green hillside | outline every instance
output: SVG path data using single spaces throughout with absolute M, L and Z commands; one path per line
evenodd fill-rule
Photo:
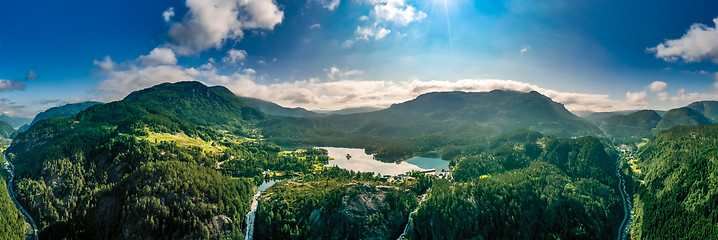
M 89 101 L 85 101 L 87 102 L 83 102 L 68 104 L 62 106 L 54 107 L 44 111 L 37 114 L 30 124 L 30 126 L 41 120 L 53 118 L 63 118 L 72 116 L 85 109 L 89 107 L 94 105 L 101 104 L 101 102 Z
M 303 108 L 286 108 L 272 102 L 266 101 L 260 99 L 245 97 L 241 98 L 250 105 L 254 107 L 264 113 L 270 115 L 281 116 L 285 117 L 308 118 L 321 117 L 326 115 L 313 112 L 307 110 Z
M 698 101 L 700 102 L 695 102 L 688 105 L 687 108 L 690 108 L 702 114 L 706 117 L 710 119 L 714 122 L 718 122 L 718 101 Z
M 475 156 L 466 157 L 459 160 L 453 173 L 456 182 L 440 181 L 433 185 L 426 200 L 418 210 L 410 235 L 417 239 L 609 239 L 615 237 L 623 212 L 616 186 L 616 177 L 612 174 L 614 158 L 604 151 L 604 145 L 594 138 L 590 137 L 575 139 L 554 139 L 550 137 L 543 137 L 529 141 L 505 141 L 494 148 Z
M 680 108 L 673 109 L 667 112 L 660 121 L 656 124 L 656 129 L 660 130 L 664 130 L 670 128 L 674 126 L 686 126 L 703 125 L 710 124 L 713 122 L 707 118 L 699 112 L 690 108 L 684 107 Z
M 609 117 L 602 121 L 601 121 L 599 126 L 602 131 L 608 135 L 619 138 L 629 138 L 638 139 L 651 136 L 652 131 L 661 120 L 661 116 L 656 111 L 650 110 L 643 110 L 625 115 L 616 115 Z
M 280 147 L 253 139 L 253 122 L 265 116 L 222 87 L 207 87 L 197 82 L 182 82 L 174 84 L 163 84 L 131 94 L 121 101 L 92 106 L 69 118 L 56 118 L 38 122 L 27 131 L 19 134 L 7 151 L 16 168 L 19 200 L 33 216 L 41 230 L 41 236 L 96 239 L 138 238 L 147 239 L 178 238 L 219 238 L 223 236 L 242 236 L 241 227 L 257 182 L 263 170 L 270 169 L 277 171 L 302 171 L 312 168 L 317 158 L 280 157 Z M 229 219 L 217 228 L 216 219 Z
M 7 187 L 4 178 L 0 182 L 0 239 L 14 240 L 18 240 L 25 239 L 25 223 L 22 215 L 16 208 L 14 204 L 10 198 L 7 191 Z
M 16 131 L 11 125 L 6 122 L 0 121 L 0 138 L 4 138 L 7 139 L 11 138 Z
M 714 239 L 718 234 L 718 166 L 716 158 L 718 154 L 718 125 L 707 126 L 675 127 L 658 135 L 653 139 L 638 153 L 637 158 L 642 174 L 636 176 L 641 184 L 637 186 L 634 202 L 636 215 L 634 224 L 630 227 L 632 239 Z

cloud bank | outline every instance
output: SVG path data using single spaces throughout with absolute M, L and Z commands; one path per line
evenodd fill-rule
M 649 48 L 647 50 L 654 53 L 657 58 L 661 58 L 666 61 L 673 62 L 681 59 L 686 62 L 700 62 L 706 59 L 713 61 L 714 63 L 718 63 L 718 30 L 715 26 L 711 27 L 700 23 L 695 23 L 690 28 L 681 38 L 669 40 L 659 44 L 655 47 Z M 713 19 L 714 25 L 718 25 L 718 18 Z

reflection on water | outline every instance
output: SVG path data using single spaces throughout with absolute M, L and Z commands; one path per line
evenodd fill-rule
M 439 158 L 414 157 L 406 161 L 399 163 L 387 163 L 378 161 L 374 159 L 373 155 L 367 155 L 363 149 L 349 148 L 325 147 L 321 147 L 322 149 L 326 149 L 330 158 L 334 158 L 325 166 L 337 166 L 344 169 L 362 172 L 374 172 L 383 175 L 397 175 L 412 171 L 419 171 L 433 169 L 439 171 L 443 169 L 448 170 L 448 162 Z M 347 155 L 351 155 L 349 159 L 347 159 Z

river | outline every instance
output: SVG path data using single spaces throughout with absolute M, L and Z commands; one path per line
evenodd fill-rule
M 630 196 L 626 190 L 625 177 L 621 174 L 620 161 L 620 155 L 616 161 L 616 175 L 619 179 L 619 183 L 618 187 L 621 195 L 624 209 L 624 217 L 618 231 L 617 240 L 625 240 L 628 234 L 628 229 L 633 220 L 633 207 Z
M 12 185 L 15 177 L 14 170 L 14 166 L 9 161 L 5 154 L 2 155 L 5 159 L 5 166 L 6 171 L 10 174 L 10 178 L 7 184 L 7 190 L 10 197 L 13 202 L 18 209 L 22 213 L 27 224 L 29 224 L 32 228 L 32 239 L 39 239 L 37 233 L 38 233 L 38 229 L 32 217 L 25 210 L 16 199 L 16 197 L 13 191 Z
M 249 240 L 253 239 L 254 224 L 256 217 L 256 211 L 258 207 L 258 199 L 262 193 L 268 188 L 275 184 L 278 180 L 270 180 L 263 183 L 258 187 L 255 195 L 253 196 L 251 205 L 250 206 L 250 210 L 245 217 L 245 221 L 247 225 L 244 232 L 245 240 Z

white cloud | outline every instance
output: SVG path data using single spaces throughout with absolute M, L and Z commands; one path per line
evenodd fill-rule
M 406 4 L 405 0 L 367 0 L 363 2 L 373 5 L 373 7 L 369 14 L 374 18 L 374 21 L 368 22 L 370 16 L 363 15 L 358 19 L 364 23 L 363 26 L 358 26 L 354 34 L 356 39 L 367 40 L 365 41 L 382 39 L 391 33 L 392 31 L 389 27 L 404 27 L 413 22 L 417 22 L 421 21 L 427 17 L 427 14 L 415 8 L 414 6 Z M 345 44 L 341 47 L 348 48 L 352 46 L 349 44 Z M 399 38 L 404 38 L 402 34 L 397 32 Z
M 520 54 L 523 54 L 527 52 L 530 48 L 531 47 L 525 47 L 520 50 Z
M 349 70 L 342 70 L 336 67 L 337 66 L 332 66 L 332 67 L 325 69 L 323 69 L 325 72 L 328 78 L 332 80 L 342 80 L 353 77 L 354 76 L 360 75 L 364 73 L 362 70 L 355 70 L 357 69 Z
M 660 92 L 656 93 L 657 96 L 660 101 L 666 101 L 670 100 L 668 93 L 664 92 Z
M 164 65 L 140 67 L 132 65 L 128 69 L 112 71 L 106 73 L 106 79 L 99 83 L 98 90 L 103 92 L 108 100 L 113 100 L 121 98 L 133 91 L 150 87 L 165 82 L 173 82 L 186 81 L 195 79 L 186 70 L 181 67 L 172 65 Z
M 22 82 L 17 80 L 12 80 L 0 79 L 0 92 L 10 91 L 19 90 L 24 90 L 26 85 Z
M 664 92 L 667 87 L 667 83 L 660 81 L 653 81 L 649 86 L 650 91 L 653 92 Z
M 686 62 L 699 62 L 708 59 L 718 64 L 718 29 L 699 23 L 695 23 L 690 28 L 681 38 L 677 39 L 668 40 L 656 46 L 657 47 L 648 48 L 648 51 L 654 52 L 656 57 L 670 62 L 677 61 L 679 58 Z M 718 18 L 714 18 L 713 22 L 718 26 Z
M 639 107 L 639 108 L 643 107 L 647 107 L 647 94 L 644 90 L 639 92 L 635 92 L 635 93 L 631 92 L 627 92 L 626 95 L 625 101 L 625 105 L 632 107 Z
M 329 11 L 333 11 L 337 9 L 341 2 L 341 0 L 315 0 L 315 2 L 316 2 L 322 6 L 324 8 L 328 9 Z
M 178 55 L 193 55 L 210 48 L 220 48 L 227 39 L 240 40 L 243 36 L 243 30 L 248 29 L 273 30 L 275 26 L 282 22 L 284 15 L 273 0 L 186 0 L 186 6 L 190 9 L 181 22 L 172 24 L 168 33 L 173 42 L 171 46 Z
M 30 70 L 26 76 L 26 80 L 33 80 L 33 79 L 37 78 L 37 74 L 32 70 Z
M 317 29 L 321 28 L 321 25 L 318 23 L 312 25 L 311 24 L 310 29 Z
M 675 105 L 683 105 L 687 104 L 691 102 L 705 100 L 714 100 L 718 98 L 718 72 L 715 76 L 716 80 L 712 86 L 714 87 L 713 91 L 698 93 L 700 92 L 688 92 L 684 89 L 680 89 L 672 96 L 666 92 L 667 84 L 664 82 L 656 81 L 650 84 L 647 88 L 656 93 L 656 96 L 659 101 L 667 102 L 671 102 Z
M 382 39 L 388 35 L 391 31 L 391 30 L 381 27 L 365 27 L 357 26 L 355 33 L 357 37 L 357 39 L 368 40 L 372 39 L 378 40 Z
M 171 18 L 175 15 L 174 9 L 175 8 L 171 7 L 164 11 L 162 15 L 165 22 L 170 22 Z
M 353 46 L 354 42 L 353 40 L 347 40 L 342 43 L 341 47 L 345 49 L 350 48 Z
M 228 52 L 227 56 L 222 59 L 223 62 L 228 63 L 233 63 L 231 64 L 238 63 L 242 63 L 247 57 L 247 52 L 244 50 L 240 50 L 232 49 Z
M 386 0 L 384 1 L 379 1 L 374 7 L 373 12 L 378 22 L 391 22 L 398 25 L 405 26 L 412 22 L 416 21 L 420 21 L 427 17 L 427 14 L 421 11 L 419 11 L 414 7 L 410 5 L 405 4 L 404 0 Z
M 138 61 L 144 66 L 168 65 L 176 65 L 177 61 L 175 54 L 172 49 L 166 48 L 156 48 L 151 51 L 149 55 L 143 55 L 138 58 Z
M 104 101 L 116 100 L 121 98 L 133 91 L 153 86 L 160 83 L 167 82 L 174 82 L 191 80 L 195 79 L 192 74 L 193 69 L 187 69 L 176 65 L 177 61 L 173 51 L 168 48 L 155 48 L 147 55 L 143 55 L 134 60 L 119 64 L 115 63 L 108 55 L 101 61 L 94 60 L 93 63 L 101 69 L 101 73 L 104 77 L 97 88 L 100 92 L 104 93 Z
M 105 56 L 105 58 L 101 61 L 93 60 L 93 64 L 99 67 L 100 67 L 101 70 L 106 71 L 110 71 L 114 70 L 117 66 L 117 64 L 109 57 L 111 56 Z

